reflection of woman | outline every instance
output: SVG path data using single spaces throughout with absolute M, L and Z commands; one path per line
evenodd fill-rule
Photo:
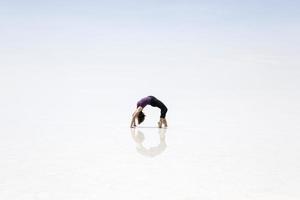
M 166 106 L 159 100 L 153 96 L 148 96 L 143 98 L 137 102 L 137 108 L 133 114 L 132 117 L 131 124 L 131 128 L 135 127 L 136 126 L 135 122 L 136 118 L 138 120 L 138 124 L 140 124 L 144 121 L 145 117 L 145 114 L 142 112 L 144 107 L 148 105 L 150 105 L 153 107 L 157 107 L 161 110 L 160 119 L 158 123 L 158 127 L 160 128 L 163 126 L 167 127 L 167 121 L 165 117 L 168 110 Z
M 165 139 L 166 129 L 159 129 L 160 142 L 159 143 L 157 146 L 148 148 L 144 147 L 143 143 L 145 138 L 143 132 L 142 132 L 139 130 L 135 129 L 131 129 L 131 133 L 133 138 L 136 143 L 136 148 L 138 152 L 145 156 L 152 157 L 154 157 L 162 153 L 166 148 L 167 147 Z

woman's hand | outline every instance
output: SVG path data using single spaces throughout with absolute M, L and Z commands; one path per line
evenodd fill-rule
M 132 128 L 136 127 L 135 119 L 136 119 L 139 113 L 140 112 L 141 112 L 143 108 L 142 107 L 138 107 L 132 115 L 132 118 L 130 127 Z
M 132 118 L 130 128 L 135 128 L 136 126 L 135 120 L 135 116 L 132 116 Z
M 136 126 L 135 121 L 134 119 L 131 123 L 130 128 L 135 128 Z

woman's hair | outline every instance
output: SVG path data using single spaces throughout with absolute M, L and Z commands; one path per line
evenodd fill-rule
M 138 115 L 138 124 L 140 124 L 144 121 L 145 117 L 145 114 L 141 111 Z

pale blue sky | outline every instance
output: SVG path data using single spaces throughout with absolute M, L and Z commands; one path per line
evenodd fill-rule
M 2 33 L 9 38 L 18 33 L 13 33 L 14 30 L 32 33 L 38 30 L 40 31 L 62 33 L 77 34 L 84 31 L 92 31 L 101 34 L 111 33 L 115 31 L 122 31 L 116 34 L 136 34 L 142 38 L 144 32 L 156 33 L 159 39 L 159 34 L 169 34 L 179 37 L 190 36 L 198 37 L 193 34 L 201 34 L 206 33 L 210 35 L 220 35 L 235 32 L 249 34 L 269 33 L 278 34 L 288 34 L 295 31 L 300 32 L 298 27 L 300 16 L 298 10 L 300 6 L 300 1 L 271 1 L 266 1 L 158 1 L 144 2 L 138 1 L 63 1 L 8 1 L 0 3 L 1 19 L 0 18 Z M 38 33 L 31 37 L 38 37 Z M 4 37 L 0 37 L 5 41 Z
M 32 57 L 36 60 L 36 56 L 43 61 L 48 60 L 52 62 L 62 59 L 67 60 L 79 56 L 91 64 L 97 64 L 95 55 L 101 55 L 106 58 L 131 57 L 139 57 L 143 59 L 148 56 L 153 60 L 160 62 L 166 58 L 182 58 L 182 60 L 189 60 L 193 63 L 198 63 L 199 54 L 203 57 L 219 57 L 236 59 L 245 57 L 258 60 L 262 57 L 269 60 L 276 59 L 281 62 L 290 62 L 292 66 L 299 63 L 297 57 L 300 50 L 299 28 L 300 16 L 299 11 L 300 1 L 279 1 L 275 0 L 257 1 L 133 1 L 55 1 L 1 1 L 0 6 L 0 25 L 1 29 L 0 36 L 0 51 L 4 59 L 2 65 L 10 64 L 13 58 L 19 58 L 20 63 L 25 56 L 24 62 Z

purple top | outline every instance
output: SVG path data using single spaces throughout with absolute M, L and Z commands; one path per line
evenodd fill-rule
M 152 97 L 147 96 L 149 97 L 145 97 L 138 101 L 137 103 L 137 107 L 141 106 L 143 109 L 146 105 L 150 104 L 151 98 Z

